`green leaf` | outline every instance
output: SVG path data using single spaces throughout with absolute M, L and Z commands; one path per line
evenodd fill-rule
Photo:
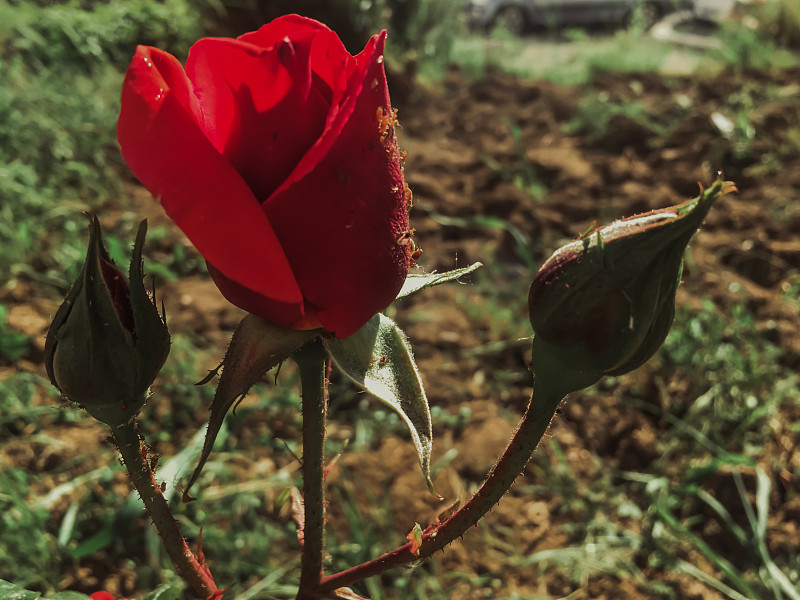
M 336 364 L 344 374 L 362 388 L 395 410 L 408 426 L 418 454 L 423 473 L 431 493 L 435 494 L 430 476 L 430 459 L 432 444 L 432 430 L 428 403 L 418 371 L 405 335 L 392 320 L 381 314 L 377 314 L 356 333 L 345 339 L 322 339 Z
M 62 520 L 59 528 L 58 541 L 58 546 L 63 548 L 68 544 L 72 537 L 76 524 L 78 511 L 80 507 L 80 502 L 74 501 L 66 512 Z
M 67 552 L 72 558 L 80 559 L 98 552 L 110 546 L 114 539 L 116 519 L 112 515 L 106 519 L 106 522 L 101 530 L 79 544 L 73 549 L 68 549 Z
M 215 440 L 227 413 L 237 400 L 243 398 L 252 386 L 269 370 L 280 363 L 310 340 L 319 335 L 320 330 L 296 330 L 280 326 L 249 314 L 240 323 L 234 333 L 223 362 L 223 369 L 211 408 L 211 413 L 205 440 L 199 461 L 183 493 L 183 501 L 191 500 L 188 492 L 199 476 L 213 448 Z
M 0 597 L 9 600 L 36 600 L 41 597 L 41 593 L 26 590 L 11 583 L 0 579 Z
M 164 461 L 158 471 L 158 476 L 166 485 L 163 495 L 167 502 L 171 502 L 178 490 L 179 483 L 191 470 L 191 465 L 201 453 L 204 442 L 204 436 L 208 434 L 206 426 L 202 426 L 197 430 L 188 443 L 185 443 L 179 453 Z M 223 420 L 216 434 L 216 439 L 222 439 L 223 444 L 227 437 L 228 429 Z M 139 503 L 138 493 L 134 494 L 136 502 Z
M 434 272 L 427 274 L 409 274 L 396 298 L 400 298 L 405 297 L 426 288 L 431 287 L 455 280 L 482 267 L 482 263 L 477 262 L 467 267 L 441 273 Z
M 181 600 L 183 591 L 185 587 L 182 582 L 176 581 L 176 582 L 165 584 L 141 597 L 140 600 Z
M 14 584 L 4 580 L 0 580 L 0 597 L 4 600 L 36 600 L 42 597 L 41 593 L 33 591 L 27 590 Z M 88 596 L 78 592 L 68 591 L 45 596 L 44 600 L 89 600 Z

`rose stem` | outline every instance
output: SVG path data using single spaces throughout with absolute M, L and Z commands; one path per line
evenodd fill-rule
M 422 543 L 418 555 L 412 554 L 410 542 L 381 556 L 341 572 L 322 578 L 317 591 L 321 593 L 329 593 L 339 588 L 381 573 L 390 568 L 430 556 L 464 534 L 468 528 L 474 525 L 500 500 L 523 470 L 546 431 L 561 401 L 569 392 L 586 387 L 597 380 L 596 376 L 589 381 L 578 375 L 567 373 L 557 364 L 551 364 L 547 357 L 537 357 L 541 375 L 536 377 L 534 391 L 528 406 L 509 444 L 480 488 L 468 502 L 435 530 L 423 532 Z M 553 375 L 559 381 L 550 381 Z
M 222 598 L 222 593 L 217 588 L 209 571 L 197 559 L 189 548 L 181 533 L 152 470 L 142 454 L 142 448 L 135 421 L 111 429 L 126 468 L 130 475 L 131 479 L 160 535 L 172 562 L 180 575 L 198 597 L 217 600 Z
M 303 449 L 302 464 L 304 519 L 301 564 L 301 576 L 297 600 L 318 597 L 312 593 L 317 588 L 322 577 L 322 569 L 324 534 L 324 495 L 323 484 L 325 425 L 328 396 L 327 364 L 328 356 L 320 339 L 316 339 L 291 355 L 299 367 L 302 390 L 303 434 Z

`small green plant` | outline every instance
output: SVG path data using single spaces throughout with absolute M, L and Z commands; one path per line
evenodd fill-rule
M 759 29 L 772 39 L 779 46 L 796 50 L 800 50 L 800 7 L 797 3 L 790 0 L 767 0 L 753 12 L 758 22 Z
M 602 93 L 585 97 L 581 100 L 577 111 L 564 127 L 569 134 L 580 135 L 584 139 L 595 142 L 615 136 L 614 127 L 614 119 L 620 117 L 634 121 L 642 127 L 642 135 L 649 131 L 653 138 L 666 136 L 686 112 L 677 106 L 673 114 L 657 114 L 645 107 L 641 101 L 614 101 L 610 99 L 607 93 Z M 648 140 L 640 138 L 637 143 L 642 144 Z
M 14 361 L 23 356 L 27 351 L 31 343 L 31 339 L 26 335 L 9 327 L 7 322 L 8 316 L 8 308 L 4 305 L 0 303 L 0 359 Z
M 513 170 L 506 169 L 495 160 L 488 156 L 483 157 L 484 162 L 506 180 L 525 192 L 535 201 L 543 201 L 547 192 L 547 188 L 537 173 L 527 156 L 521 128 L 513 121 L 505 120 L 513 140 L 517 154 L 517 164 Z
M 784 53 L 779 52 L 773 40 L 762 33 L 757 28 L 735 23 L 725 23 L 722 27 L 720 38 L 721 42 L 718 52 L 721 61 L 729 67 L 738 72 L 753 69 L 761 69 L 766 70 L 774 68 L 791 59 Z

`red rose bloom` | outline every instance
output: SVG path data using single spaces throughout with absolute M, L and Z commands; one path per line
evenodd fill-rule
M 91 600 L 115 600 L 113 595 L 105 591 L 99 591 L 90 595 Z
M 136 176 L 160 201 L 171 218 L 205 257 L 213 280 L 229 301 L 249 312 L 280 325 L 300 329 L 322 326 L 340 337 L 348 337 L 393 300 L 406 277 L 410 256 L 408 209 L 383 64 L 384 33 L 374 36 L 359 55 L 351 56 L 333 31 L 313 20 L 291 14 L 237 38 L 203 38 L 191 47 L 185 70 L 172 55 L 152 47 L 139 46 L 124 79 L 118 137 L 123 156 Z

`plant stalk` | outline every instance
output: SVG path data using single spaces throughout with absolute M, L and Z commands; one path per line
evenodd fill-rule
M 337 589 L 381 573 L 388 569 L 427 557 L 440 550 L 462 535 L 479 521 L 491 508 L 497 504 L 523 470 L 548 428 L 555 413 L 563 398 L 569 393 L 588 386 L 597 381 L 599 375 L 567 372 L 562 365 L 552 363 L 551 358 L 538 352 L 534 347 L 534 367 L 537 372 L 534 391 L 528 406 L 509 444 L 480 488 L 463 507 L 441 524 L 428 527 L 423 533 L 418 554 L 412 554 L 410 542 L 386 554 L 341 572 L 322 578 L 318 588 L 319 594 L 328 594 Z
M 291 356 L 299 366 L 302 390 L 303 432 L 303 450 L 302 463 L 304 516 L 302 552 L 301 557 L 301 576 L 297 600 L 317 598 L 316 590 L 323 575 L 324 533 L 324 453 L 325 427 L 328 397 L 328 356 L 320 339 L 315 339 Z
M 168 555 L 179 574 L 187 583 L 196 596 L 208 600 L 222 600 L 222 590 L 218 590 L 209 570 L 191 551 L 181 533 L 154 473 L 145 459 L 135 420 L 121 426 L 110 429 L 114 438 L 132 482 L 139 494 L 166 548 Z

